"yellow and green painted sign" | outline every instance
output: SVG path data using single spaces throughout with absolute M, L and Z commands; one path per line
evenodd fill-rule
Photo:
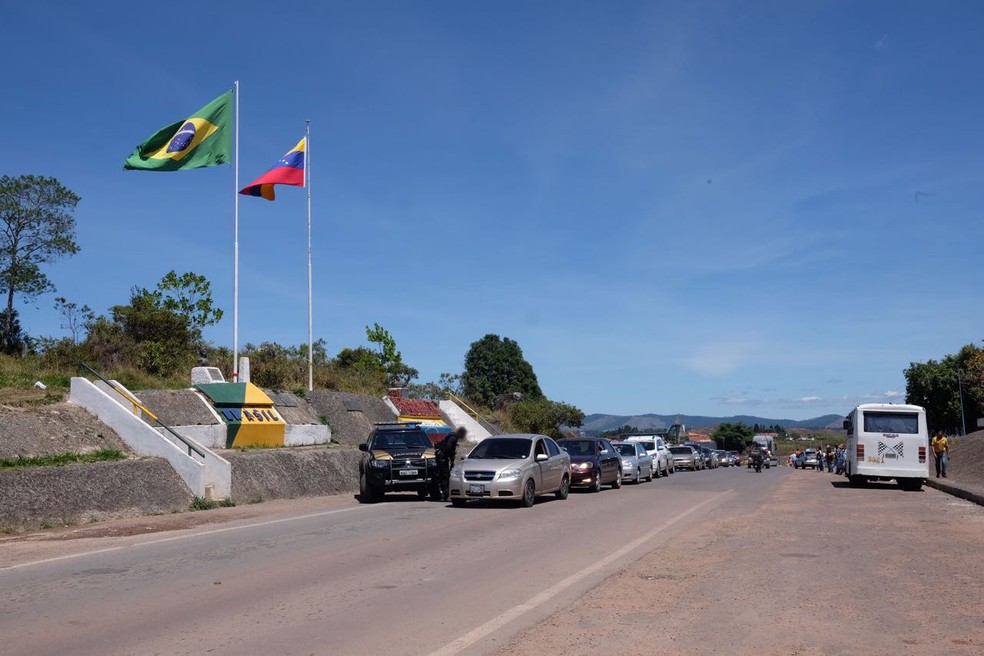
M 286 424 L 274 407 L 274 402 L 259 388 L 251 383 L 203 383 L 196 386 L 212 403 L 216 410 L 227 426 L 226 448 L 253 446 L 284 446 Z

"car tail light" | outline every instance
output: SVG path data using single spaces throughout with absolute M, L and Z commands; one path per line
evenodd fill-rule
M 926 447 L 920 446 L 918 450 L 919 463 L 925 463 L 927 458 L 927 451 Z
M 859 443 L 856 447 L 856 456 L 859 461 L 864 459 L 864 445 Z

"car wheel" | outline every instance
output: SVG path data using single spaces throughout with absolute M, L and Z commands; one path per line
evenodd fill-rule
M 360 491 L 359 495 L 361 503 L 374 503 L 378 501 L 381 495 L 367 482 L 365 474 L 360 474 Z
M 660 474 L 659 468 L 657 463 L 657 466 L 650 468 L 650 472 L 647 481 L 651 481 L 659 478 Z
M 594 481 L 590 489 L 594 493 L 600 492 L 602 488 L 601 475 L 600 469 L 599 471 L 595 473 L 594 477 Z
M 456 498 L 451 498 L 451 502 L 454 507 L 464 507 L 468 501 L 466 499 Z
M 616 476 L 615 480 L 612 484 L 612 489 L 618 489 L 621 487 L 622 483 L 622 476 L 621 471 L 619 471 Z
M 562 479 L 560 487 L 556 493 L 557 499 L 563 500 L 568 498 L 570 487 L 570 481 L 569 477 L 565 475 Z
M 524 487 L 523 497 L 521 502 L 523 507 L 531 507 L 534 505 L 536 493 L 535 492 L 535 484 L 533 479 L 528 479 Z

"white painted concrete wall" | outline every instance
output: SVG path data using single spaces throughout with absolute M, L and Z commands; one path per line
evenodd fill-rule
M 287 424 L 285 434 L 285 446 L 306 446 L 320 444 L 328 444 L 331 440 L 331 434 L 330 429 L 327 425 L 319 424 Z
M 478 442 L 492 434 L 457 404 L 450 400 L 441 400 L 438 404 L 441 414 L 449 424 L 455 427 L 463 426 L 467 429 L 466 440 L 470 442 Z
M 161 457 L 167 460 L 195 495 L 204 497 L 209 494 L 215 499 L 228 498 L 231 493 L 231 464 L 193 439 L 186 438 L 205 454 L 204 461 L 196 454 L 189 456 L 185 445 L 164 437 L 145 421 L 133 413 L 132 404 L 124 399 L 116 392 L 108 393 L 85 378 L 72 377 L 69 400 L 84 407 L 115 431 L 137 455 Z M 106 389 L 104 383 L 99 384 Z

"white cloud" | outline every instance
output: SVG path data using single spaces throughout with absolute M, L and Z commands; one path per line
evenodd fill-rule
M 701 347 L 693 354 L 684 360 L 686 366 L 697 373 L 709 376 L 720 376 L 734 372 L 749 360 L 748 346 L 736 344 L 710 344 Z

